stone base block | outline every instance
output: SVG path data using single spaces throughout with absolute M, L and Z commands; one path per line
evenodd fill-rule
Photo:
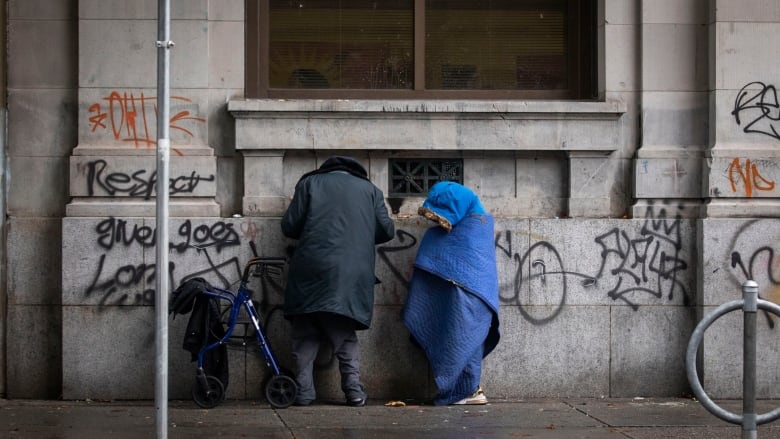
M 243 215 L 248 216 L 281 217 L 284 213 L 288 205 L 289 201 L 287 198 L 280 196 L 245 196 L 243 200 Z

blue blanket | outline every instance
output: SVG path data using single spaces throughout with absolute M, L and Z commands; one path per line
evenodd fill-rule
M 448 233 L 438 226 L 428 229 L 419 246 L 409 292 L 403 315 L 403 319 L 413 338 L 425 351 L 439 392 L 433 402 L 438 405 L 450 404 L 471 395 L 479 387 L 482 359 L 494 349 L 499 339 L 498 298 L 498 284 L 494 245 L 493 218 L 490 214 L 472 214 L 463 219 Z

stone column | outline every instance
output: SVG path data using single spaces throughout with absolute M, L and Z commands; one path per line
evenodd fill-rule
M 652 0 L 642 0 L 640 13 L 641 43 L 639 48 L 641 68 L 640 102 L 641 114 L 641 141 L 634 160 L 634 195 L 637 203 L 633 206 L 633 217 L 642 216 L 650 204 L 660 202 L 677 206 L 676 216 L 699 217 L 701 202 L 701 164 L 707 138 L 707 113 L 708 107 L 706 57 L 706 9 L 703 1 L 689 0 L 664 3 L 664 7 L 658 7 L 658 3 Z
M 66 209 L 67 217 L 134 216 L 155 217 L 157 98 L 157 78 L 154 51 L 147 46 L 157 31 L 156 11 L 142 8 L 107 8 L 111 13 L 103 14 L 86 5 L 80 5 L 78 29 L 78 144 L 70 158 L 70 176 L 69 193 L 72 198 Z M 208 12 L 199 5 L 188 5 L 178 12 L 189 20 L 173 19 L 172 27 L 176 35 L 176 46 L 171 55 L 172 73 L 170 96 L 170 216 L 220 216 L 220 208 L 216 201 L 217 189 L 217 158 L 209 140 L 209 114 L 217 114 L 216 108 L 225 103 L 211 102 L 209 94 L 209 73 L 220 70 L 209 69 L 209 51 Z
M 744 4 L 718 0 L 710 2 L 710 136 L 705 165 L 704 192 L 707 198 L 706 217 L 780 217 L 780 124 L 778 120 L 777 95 L 776 88 L 780 86 L 780 47 L 777 36 L 780 31 L 780 11 L 767 3 L 751 2 Z
M 780 11 L 776 2 L 711 0 L 709 4 L 709 139 L 703 166 L 703 195 L 707 198 L 703 218 L 697 222 L 699 255 L 697 302 L 703 315 L 709 314 L 722 304 L 742 297 L 742 286 L 747 279 L 757 282 L 759 298 L 777 303 L 778 283 L 777 279 L 780 227 L 780 144 L 776 87 L 780 86 Z M 704 334 L 702 357 L 702 383 L 711 398 L 741 398 L 741 383 L 742 333 L 732 329 L 740 327 L 741 313 L 728 313 Z M 757 398 L 778 398 L 778 378 L 772 365 L 780 361 L 780 351 L 777 347 L 778 319 L 761 312 L 758 321 L 759 354 L 757 372 Z
M 242 48 L 235 42 L 243 40 L 243 5 L 222 1 L 219 8 L 209 8 L 207 2 L 177 2 L 170 25 L 175 47 L 171 54 L 170 112 L 169 209 L 169 243 L 156 242 L 157 128 L 156 8 L 147 7 L 149 2 L 110 1 L 98 2 L 65 2 L 78 7 L 76 31 L 68 47 L 77 47 L 77 102 L 72 111 L 77 119 L 77 146 L 70 151 L 68 189 L 69 200 L 61 224 L 61 297 L 58 318 L 61 322 L 61 364 L 56 368 L 61 377 L 61 396 L 70 399 L 103 398 L 148 399 L 151 368 L 124 368 L 125 359 L 134 358 L 141 364 L 152 364 L 154 352 L 149 341 L 155 339 L 153 326 L 156 260 L 155 247 L 169 248 L 170 293 L 185 274 L 210 272 L 182 262 L 190 244 L 211 244 L 215 235 L 234 237 L 232 225 L 221 221 L 217 189 L 228 179 L 217 179 L 230 171 L 232 151 L 224 134 L 225 98 L 243 86 L 242 67 Z M 176 368 L 177 331 L 172 330 L 170 339 L 172 371 Z M 55 34 L 41 34 L 47 40 L 55 40 Z M 38 51 L 40 58 L 48 58 L 51 53 Z M 100 335 L 85 342 L 85 334 Z M 74 67 L 63 65 L 63 72 Z M 218 155 L 222 162 L 217 172 Z M 38 70 L 33 63 L 27 69 Z M 175 380 L 170 380 L 175 393 Z

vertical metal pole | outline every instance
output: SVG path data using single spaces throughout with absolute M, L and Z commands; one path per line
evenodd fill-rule
M 742 433 L 742 439 L 757 439 L 757 416 L 755 406 L 756 392 L 756 317 L 758 306 L 758 283 L 748 279 L 743 285 L 743 297 L 744 301 L 743 310 L 744 321 L 743 368 L 743 400 Z
M 170 72 L 169 68 L 170 50 L 173 44 L 170 40 L 170 0 L 158 0 L 157 81 L 157 169 L 156 196 L 156 289 L 155 299 L 156 321 L 155 341 L 156 351 L 155 401 L 156 411 L 156 439 L 167 439 L 168 409 L 168 306 L 169 288 L 168 249 L 169 243 L 168 232 L 169 164 L 170 141 L 169 136 L 169 102 Z

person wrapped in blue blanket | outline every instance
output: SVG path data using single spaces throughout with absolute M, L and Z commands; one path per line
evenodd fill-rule
M 424 350 L 430 365 L 438 392 L 433 401 L 435 405 L 464 404 L 484 404 L 488 402 L 480 384 L 482 361 L 497 345 L 500 337 L 498 310 L 498 282 L 494 243 L 494 217 L 486 212 L 477 195 L 467 187 L 454 182 L 443 181 L 434 185 L 418 212 L 438 225 L 427 230 L 420 243 L 416 257 L 407 300 L 403 312 L 403 320 L 414 342 Z

